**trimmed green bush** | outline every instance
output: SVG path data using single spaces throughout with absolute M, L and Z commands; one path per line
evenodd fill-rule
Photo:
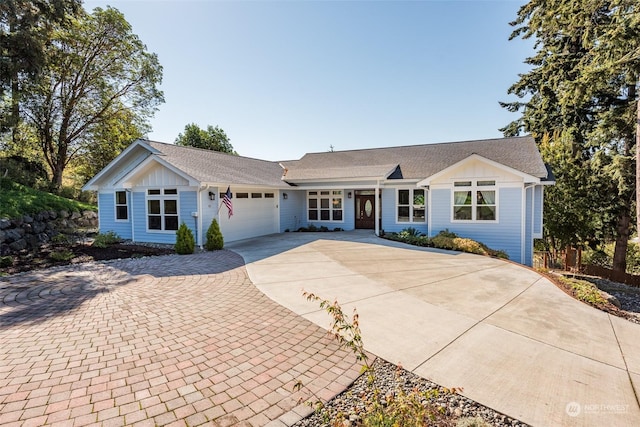
M 214 218 L 206 233 L 206 242 L 205 246 L 207 250 L 211 251 L 216 250 L 221 250 L 224 245 L 224 239 L 219 227 L 218 221 Z
M 50 253 L 49 256 L 52 260 L 59 262 L 64 262 L 69 261 L 75 257 L 74 253 L 70 251 L 66 250 L 61 250 L 63 251 L 55 251 Z
M 406 243 L 417 246 L 431 247 L 448 250 L 452 250 L 483 255 L 487 255 L 509 260 L 507 253 L 501 250 L 495 250 L 488 247 L 484 244 L 471 239 L 459 237 L 458 235 L 446 229 L 441 231 L 436 236 L 429 238 L 421 233 L 413 227 L 409 227 L 398 233 L 388 233 L 381 236 L 387 239 Z
M 14 261 L 12 256 L 3 256 L 1 257 L 0 258 L 0 268 L 4 268 L 12 266 Z
M 100 233 L 96 235 L 94 241 L 92 245 L 99 248 L 105 248 L 116 243 L 120 243 L 122 240 L 115 232 L 111 231 L 105 233 Z
M 190 254 L 194 253 L 195 247 L 195 240 L 192 232 L 183 221 L 176 233 L 176 240 L 175 249 L 176 253 L 181 254 Z

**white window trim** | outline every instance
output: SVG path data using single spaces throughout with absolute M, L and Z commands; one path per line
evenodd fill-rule
M 451 195 L 450 214 L 452 223 L 486 223 L 493 224 L 499 222 L 499 187 L 497 182 L 492 186 L 488 185 L 478 186 L 477 181 L 495 181 L 492 179 L 456 179 L 451 190 Z M 477 211 L 477 190 L 492 189 L 495 193 L 495 220 L 480 220 L 476 219 Z M 471 200 L 471 205 L 472 219 L 468 220 L 460 220 L 454 218 L 454 213 L 455 191 L 472 191 Z M 471 186 L 455 186 L 455 182 L 464 182 L 466 181 L 471 181 Z
M 130 207 L 130 199 L 129 192 L 123 189 L 121 190 L 115 190 L 113 194 L 114 196 L 114 222 L 127 223 L 130 221 L 131 214 Z M 127 210 L 127 219 L 119 219 L 117 215 L 117 210 L 118 206 L 126 206 Z M 124 192 L 125 196 L 126 204 L 124 205 L 117 203 L 117 192 Z
M 395 218 L 396 224 L 402 225 L 403 224 L 414 224 L 418 225 L 427 224 L 428 220 L 427 215 L 428 213 L 427 208 L 428 198 L 427 194 L 428 192 L 426 188 L 414 188 L 408 187 L 406 188 L 397 188 L 395 196 Z M 422 190 L 424 193 L 424 202 L 425 200 L 424 208 L 425 216 L 424 221 L 414 221 L 414 206 L 411 202 L 409 205 L 409 221 L 399 221 L 398 211 L 399 205 L 399 192 L 402 190 L 409 190 L 409 201 L 413 201 L 414 197 L 414 190 Z
M 162 234 L 175 234 L 178 230 L 164 230 L 165 223 L 164 204 L 162 201 L 167 200 L 176 200 L 176 205 L 178 224 L 178 228 L 181 224 L 180 213 L 180 190 L 177 190 L 177 194 L 164 195 L 164 191 L 168 189 L 173 190 L 176 188 L 164 188 L 150 187 L 145 190 L 145 227 L 147 233 Z M 160 212 L 162 230 L 152 229 L 149 228 L 149 200 L 161 200 L 160 206 L 161 210 Z M 158 195 L 149 195 L 149 190 L 157 190 L 158 188 L 162 193 Z
M 317 222 L 324 223 L 345 223 L 345 206 L 344 199 L 345 191 L 342 189 L 323 189 L 319 190 L 308 190 L 306 196 L 306 215 L 308 224 Z M 318 200 L 318 207 L 314 209 L 318 210 L 318 219 L 313 220 L 309 218 L 309 213 L 310 209 L 309 205 L 309 201 L 311 197 L 310 192 L 315 192 L 317 193 L 313 198 Z M 334 211 L 332 199 L 339 198 L 341 199 L 341 208 L 336 210 L 342 210 L 342 220 L 332 220 Z M 329 220 L 324 220 L 320 219 L 322 210 L 320 199 L 329 197 Z M 320 191 L 329 191 L 330 195 L 321 195 Z M 334 195 L 333 191 L 341 191 L 341 195 Z

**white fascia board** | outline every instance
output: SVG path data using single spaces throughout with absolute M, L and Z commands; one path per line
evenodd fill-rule
M 531 175 L 505 165 L 486 158 L 477 154 L 471 154 L 471 155 L 440 171 L 418 182 L 417 186 L 429 186 L 432 181 L 450 172 L 454 169 L 463 166 L 464 164 L 473 160 L 478 160 L 496 168 L 503 170 L 517 176 L 522 177 L 525 183 L 540 183 L 540 178 Z
M 418 179 L 388 179 L 380 182 L 383 187 L 394 187 L 401 186 L 405 187 L 408 185 L 414 185 L 419 186 L 420 180 Z
M 368 177 L 346 178 L 319 178 L 309 179 L 287 180 L 284 181 L 288 183 L 294 185 L 309 185 L 310 183 L 315 184 L 321 184 L 325 182 L 330 183 L 342 182 L 351 185 L 351 183 L 359 184 L 365 182 L 371 182 L 373 186 L 382 178 L 378 176 L 373 177 Z
M 129 181 L 139 173 L 143 169 L 152 162 L 156 162 L 185 179 L 189 182 L 189 186 L 194 187 L 200 187 L 201 185 L 200 181 L 192 177 L 181 170 L 170 164 L 160 157 L 154 154 L 148 157 L 124 176 L 119 179 L 118 181 L 113 183 L 114 186 L 119 184 L 125 188 L 130 188 L 133 186 Z
M 85 184 L 82 188 L 83 191 L 96 191 L 100 188 L 95 183 L 105 174 L 109 171 L 125 157 L 138 146 L 142 146 L 146 149 L 153 154 L 159 153 L 158 152 L 139 138 L 132 143 L 124 150 L 106 166 Z
M 299 187 L 287 186 L 272 186 L 261 184 L 233 183 L 235 182 L 202 182 L 200 186 L 205 187 L 215 188 L 216 187 L 221 188 L 229 186 L 233 189 L 234 187 L 245 188 L 259 189 L 266 190 L 273 190 L 275 191 L 280 190 L 284 190 L 295 189 Z

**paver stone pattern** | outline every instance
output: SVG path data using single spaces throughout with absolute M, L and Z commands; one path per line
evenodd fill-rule
M 318 399 L 326 401 L 347 387 L 359 374 L 360 366 L 353 355 L 339 348 L 324 330 L 272 301 L 254 287 L 248 277 L 241 257 L 230 250 L 184 256 L 177 255 L 102 263 L 90 263 L 0 278 L 0 426 L 50 425 L 61 426 L 99 425 L 165 425 L 262 426 L 273 420 L 299 418 L 305 413 L 301 402 Z M 294 387 L 299 381 L 303 386 L 299 391 Z

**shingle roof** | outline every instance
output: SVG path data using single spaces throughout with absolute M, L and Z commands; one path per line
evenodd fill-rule
M 395 172 L 393 178 L 416 179 L 423 179 L 433 175 L 473 154 L 479 155 L 527 174 L 543 179 L 547 177 L 547 171 L 533 138 L 529 136 L 494 139 L 383 148 L 318 153 L 310 153 L 295 161 L 281 162 L 287 170 L 285 180 L 292 182 L 322 178 L 347 178 L 372 177 L 371 173 L 377 166 L 381 170 L 388 169 L 391 164 L 399 166 L 399 174 Z
M 267 161 L 232 155 L 209 150 L 178 146 L 171 144 L 142 140 L 141 142 L 160 152 L 159 157 L 168 163 L 201 182 L 206 183 L 224 183 L 246 185 L 253 185 L 277 187 L 289 187 L 286 183 L 281 180 L 283 170 L 278 162 Z

